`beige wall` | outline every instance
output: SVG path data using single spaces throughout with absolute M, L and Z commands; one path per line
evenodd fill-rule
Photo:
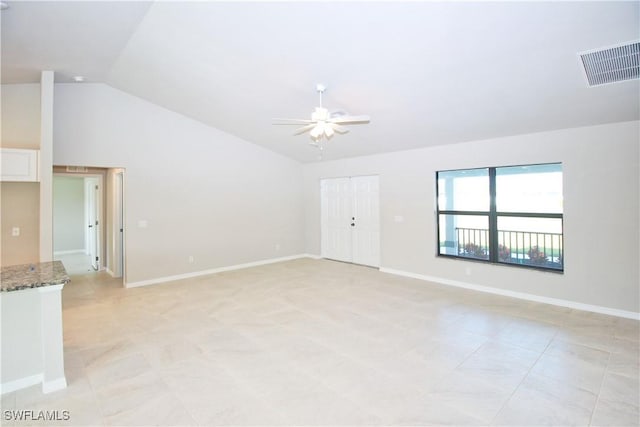
M 380 175 L 381 237 L 381 267 L 436 278 L 442 281 L 463 283 L 633 312 L 640 312 L 639 264 L 640 254 L 640 232 L 639 195 L 640 191 L 639 150 L 640 131 L 638 121 L 531 134 L 371 156 L 304 165 L 305 184 L 306 252 L 320 255 L 320 231 L 319 182 L 320 178 L 360 175 Z M 560 274 L 436 257 L 435 171 L 442 170 L 494 166 L 544 163 L 563 162 L 565 273 Z M 404 222 L 394 222 L 394 216 L 404 216 Z
M 0 185 L 1 197 L 1 229 L 2 245 L 0 253 L 0 265 L 4 266 L 9 265 L 39 262 L 39 183 L 4 182 Z M 12 236 L 12 227 L 20 227 L 20 236 L 16 237 Z
M 40 204 L 39 183 L 16 183 L 2 182 L 1 187 L 1 215 L 0 219 L 1 227 L 0 242 L 1 248 L 0 265 L 8 265 L 35 262 L 39 262 L 39 208 Z M 40 84 L 20 84 L 18 85 L 4 85 L 0 86 L 1 108 L 1 146 L 5 148 L 19 148 L 38 149 L 40 145 Z M 21 227 L 21 234 L 18 238 L 10 235 L 14 226 Z
M 1 121 L 2 125 L 1 136 L 1 146 L 7 148 L 15 148 L 36 149 L 40 148 L 40 84 L 15 84 L 13 85 L 1 85 L 0 89 L 1 105 L 2 109 L 1 114 Z

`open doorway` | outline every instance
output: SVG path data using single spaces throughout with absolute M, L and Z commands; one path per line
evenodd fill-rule
M 124 170 L 112 168 L 86 168 L 54 166 L 53 189 L 53 229 L 54 259 L 62 261 L 69 275 L 93 274 L 102 270 L 114 277 L 124 277 L 125 272 L 124 251 Z
M 53 181 L 53 229 L 54 259 L 62 261 L 68 273 L 72 275 L 93 273 L 100 270 L 100 252 L 101 198 L 102 176 L 98 175 L 79 176 L 66 174 L 54 174 Z

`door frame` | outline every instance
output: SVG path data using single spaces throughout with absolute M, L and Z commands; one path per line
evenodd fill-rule
M 101 213 L 103 206 L 101 202 L 102 192 L 102 186 L 99 178 L 94 176 L 83 177 L 84 182 L 85 198 L 84 202 L 85 210 L 85 245 L 86 253 L 92 256 L 90 261 L 95 271 L 100 271 L 103 259 L 101 252 L 103 241 L 101 237 L 103 229 L 103 221 L 101 217 Z
M 120 167 L 76 167 L 84 170 L 75 172 L 75 166 L 53 165 L 53 176 L 68 176 L 81 178 L 92 177 L 98 177 L 100 193 L 99 198 L 98 220 L 101 231 L 100 235 L 101 243 L 98 248 L 100 264 L 100 270 L 105 271 L 110 275 L 122 279 L 122 285 L 126 287 L 127 273 L 126 242 L 126 168 Z M 116 258 L 121 259 L 121 275 L 116 272 Z M 121 178 L 122 186 L 117 182 Z M 119 232 L 122 227 L 122 233 Z
M 126 247 L 125 243 L 126 239 L 125 214 L 126 206 L 125 199 L 126 173 L 124 168 L 114 168 L 113 174 L 113 187 L 112 191 L 113 197 L 113 203 L 112 222 L 111 227 L 113 231 L 111 237 L 114 242 L 114 247 L 112 252 L 115 259 L 113 261 L 114 271 L 109 273 L 114 277 L 121 277 L 124 285 L 126 282 Z

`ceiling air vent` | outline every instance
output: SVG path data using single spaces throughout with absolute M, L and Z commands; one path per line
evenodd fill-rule
M 596 86 L 611 83 L 640 78 L 640 41 L 626 43 L 609 48 L 593 50 L 585 52 L 579 53 L 585 72 L 589 86 Z
M 66 172 L 79 173 L 84 173 L 88 172 L 88 168 L 87 167 L 75 166 L 67 166 L 66 168 Z

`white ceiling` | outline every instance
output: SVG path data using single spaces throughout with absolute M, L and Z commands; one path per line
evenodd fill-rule
M 307 118 L 317 103 L 316 82 L 328 85 L 324 100 L 325 107 L 371 116 L 371 124 L 352 126 L 349 134 L 336 136 L 325 149 L 324 159 L 346 157 L 563 128 L 640 119 L 639 80 L 588 88 L 576 53 L 640 38 L 639 2 L 338 2 L 58 2 L 10 2 L 11 8 L 2 12 L 2 83 L 36 82 L 41 69 L 57 70 L 57 81 L 68 81 L 74 74 L 107 84 L 303 162 L 317 161 L 319 152 L 307 144 L 308 136 L 292 136 L 293 127 L 271 125 L 273 117 Z

